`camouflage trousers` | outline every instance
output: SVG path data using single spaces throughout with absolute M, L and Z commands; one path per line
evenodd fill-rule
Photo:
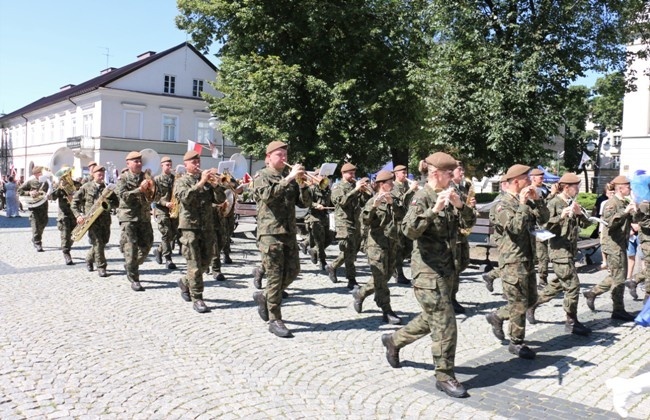
M 307 223 L 307 226 L 309 234 L 309 245 L 310 249 L 317 253 L 320 262 L 325 262 L 326 258 L 326 248 L 330 245 L 329 218 L 325 218 L 322 220 L 313 220 Z
M 42 235 L 44 230 L 47 225 L 48 221 L 48 208 L 47 204 L 45 204 L 31 210 L 30 215 L 30 222 L 32 234 L 32 241 L 36 244 L 41 244 L 42 240 Z
M 355 264 L 356 256 L 359 250 L 360 244 L 360 232 L 355 230 L 350 230 L 348 235 L 344 237 L 337 236 L 339 249 L 340 251 L 336 259 L 330 264 L 334 270 L 344 264 L 345 264 L 346 278 L 351 279 L 356 279 L 356 269 Z
M 503 286 L 503 291 L 508 301 L 507 305 L 500 307 L 497 311 L 497 316 L 502 319 L 509 320 L 509 333 L 510 341 L 515 344 L 519 344 L 523 343 L 525 336 L 526 319 L 525 314 L 527 309 L 532 306 L 537 302 L 538 298 L 535 273 L 533 261 L 523 261 L 519 263 L 514 263 L 504 264 L 501 269 L 501 273 Z
M 186 273 L 181 280 L 189 289 L 191 297 L 193 301 L 203 298 L 202 294 L 204 289 L 203 274 L 207 271 L 213 255 L 215 238 L 213 230 L 196 230 L 180 229 L 180 241 L 182 245 L 182 253 L 187 262 L 187 266 Z
M 172 247 L 178 236 L 178 218 L 171 219 L 168 214 L 158 211 L 157 210 L 156 219 L 161 236 L 161 241 L 158 247 L 158 249 L 165 260 L 171 260 L 172 252 Z
M 543 290 L 539 292 L 537 303 L 539 305 L 549 301 L 555 297 L 559 293 L 563 291 L 564 295 L 563 306 L 564 310 L 567 314 L 576 315 L 579 297 L 580 284 L 574 261 L 567 259 L 552 261 L 554 271 L 556 278 L 550 280 Z
M 423 311 L 406 325 L 393 334 L 393 340 L 397 348 L 401 348 L 429 334 L 432 340 L 431 350 L 435 369 L 435 377 L 442 382 L 455 377 L 454 369 L 457 339 L 457 328 L 455 315 L 451 302 L 452 277 L 446 278 L 436 278 L 436 289 L 425 289 L 414 287 L 414 294 Z
M 608 268 L 609 266 L 609 275 L 598 284 L 594 286 L 591 290 L 597 296 L 603 294 L 611 289 L 611 296 L 613 304 L 613 310 L 624 310 L 624 283 L 626 279 L 628 269 L 627 250 L 621 247 L 620 252 L 612 254 L 605 252 Z
M 73 244 L 71 237 L 72 232 L 77 224 L 75 219 L 73 215 L 66 215 L 60 216 L 57 220 L 57 227 L 60 232 L 61 248 L 64 253 L 69 253 L 71 248 Z
M 153 230 L 150 220 L 135 222 L 121 222 L 121 227 L 122 231 L 120 245 L 123 254 L 125 259 L 125 267 L 127 276 L 130 281 L 139 281 L 139 267 L 145 260 L 153 244 Z
M 223 243 L 222 250 L 225 255 L 229 255 L 231 251 L 230 245 L 231 239 L 234 233 L 235 227 L 235 214 L 234 211 L 231 215 L 223 219 Z
M 210 266 L 213 272 L 221 272 L 221 257 L 220 259 L 221 252 L 224 247 L 225 240 L 223 226 L 220 226 L 221 222 L 216 220 L 218 227 L 216 227 L 214 234 L 212 257 L 210 262 Z
M 501 271 L 500 267 L 495 267 L 487 273 L 485 274 L 488 279 L 492 281 L 493 281 L 501 277 Z
M 638 272 L 635 278 L 637 282 L 645 282 L 646 295 L 650 295 L 650 282 L 647 281 L 650 277 L 650 242 L 643 242 L 639 245 L 643 253 L 643 260 L 644 264 L 642 269 Z
M 91 245 L 86 255 L 85 259 L 87 263 L 94 263 L 99 268 L 106 268 L 107 264 L 105 253 L 105 247 L 110 239 L 110 223 L 106 224 L 100 224 L 98 219 L 88 230 L 88 236 L 90 244 Z
M 283 234 L 281 235 L 264 235 L 259 237 L 258 242 L 259 249 L 262 254 L 262 259 L 267 279 L 267 284 L 264 290 L 264 294 L 266 298 L 270 321 L 283 319 L 281 314 L 282 292 L 293 282 L 300 272 L 299 250 L 296 238 L 294 234 Z
M 459 289 L 460 279 L 460 275 L 469 265 L 470 260 L 469 249 L 469 244 L 466 236 L 461 234 L 456 244 L 457 250 L 457 259 L 455 262 L 456 270 L 454 274 L 454 279 L 452 291 L 452 299 L 455 300 Z
M 360 288 L 359 294 L 364 298 L 374 293 L 374 300 L 378 307 L 384 310 L 390 310 L 390 294 L 388 284 L 395 268 L 396 252 L 396 244 L 392 244 L 387 249 L 376 245 L 368 245 L 367 250 L 368 261 L 371 271 L 371 278 L 365 285 Z
M 537 270 L 540 280 L 544 282 L 548 279 L 549 256 L 548 247 L 548 241 L 536 241 L 535 245 L 536 259 Z
M 413 241 L 406 237 L 402 232 L 401 227 L 398 227 L 398 235 L 399 239 L 398 244 L 396 255 L 396 268 L 401 269 L 403 266 L 405 260 L 409 258 L 412 252 L 413 248 Z

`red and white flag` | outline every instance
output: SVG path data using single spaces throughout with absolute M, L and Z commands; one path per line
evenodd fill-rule
M 196 142 L 189 140 L 188 141 L 188 151 L 193 150 L 200 154 L 202 153 L 203 146 L 200 144 Z
M 247 171 L 243 176 L 241 184 L 247 184 L 251 182 L 252 181 L 252 177 L 251 176 Z

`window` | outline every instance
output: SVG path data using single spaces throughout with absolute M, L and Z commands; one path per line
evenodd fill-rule
M 619 147 L 621 143 L 621 136 L 614 136 L 614 141 L 613 145 L 616 147 Z
M 178 117 L 169 115 L 163 115 L 163 126 L 162 141 L 176 141 L 177 139 L 178 121 Z
M 124 112 L 124 138 L 141 139 L 142 137 L 142 112 L 128 110 Z
M 59 141 L 64 141 L 65 139 L 65 121 L 63 120 L 61 120 L 59 126 L 59 133 L 58 138 L 59 136 Z
M 175 94 L 175 76 L 165 75 L 164 78 L 164 93 L 171 94 Z
M 208 120 L 198 120 L 197 125 L 197 135 L 196 135 L 198 143 L 207 144 L 212 140 L 212 135 L 213 129 L 209 125 Z
M 203 92 L 203 80 L 194 79 L 193 82 L 192 96 L 195 97 L 199 97 L 201 96 L 201 92 Z
M 92 137 L 93 129 L 93 115 L 91 114 L 85 114 L 87 115 L 83 115 L 83 136 L 88 138 Z

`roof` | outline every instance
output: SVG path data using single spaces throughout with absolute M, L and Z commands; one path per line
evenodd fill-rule
M 22 115 L 68 99 L 77 96 L 96 90 L 109 84 L 133 72 L 186 46 L 188 47 L 216 72 L 217 68 L 202 54 L 193 46 L 187 42 L 183 43 L 164 51 L 136 61 L 117 69 L 101 75 L 77 85 L 42 98 L 6 115 L 0 117 L 0 122 L 9 120 Z

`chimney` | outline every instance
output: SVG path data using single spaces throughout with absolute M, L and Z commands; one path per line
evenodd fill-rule
M 100 71 L 100 75 L 103 75 L 109 73 L 114 70 L 116 70 L 116 68 L 114 67 L 109 67 L 105 69 Z
M 152 56 L 157 53 L 153 51 L 148 51 L 146 52 L 141 54 L 137 56 L 138 61 L 139 60 L 147 58 Z
M 68 84 L 66 85 L 65 85 L 61 87 L 60 86 L 60 91 L 63 91 L 71 88 L 75 86 L 74 84 Z

